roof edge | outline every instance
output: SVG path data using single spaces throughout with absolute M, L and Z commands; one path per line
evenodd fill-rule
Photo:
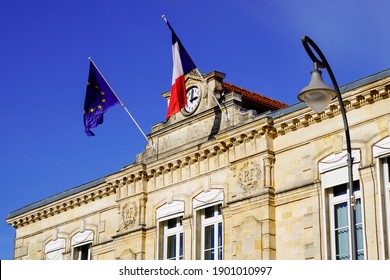
M 20 208 L 9 213 L 6 219 L 7 220 L 11 219 L 27 212 L 49 204 L 70 196 L 77 193 L 94 187 L 102 183 L 106 182 L 105 178 L 103 176 L 102 178 L 96 179 L 87 183 L 78 186 L 62 192 L 48 197 L 44 199 L 34 202 L 26 206 Z
M 362 78 L 354 81 L 345 85 L 339 87 L 341 94 L 369 84 L 372 83 L 376 82 L 385 78 L 390 77 L 390 68 L 384 70 L 379 72 Z M 299 102 L 297 103 L 284 108 L 280 108 L 279 110 L 269 112 L 267 115 L 268 116 L 272 118 L 278 118 L 300 110 L 308 106 L 303 102 Z

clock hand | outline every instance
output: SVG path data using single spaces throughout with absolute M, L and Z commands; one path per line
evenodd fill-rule
M 197 97 L 199 96 L 194 96 L 196 97 L 192 97 L 190 100 L 191 103 L 199 98 Z

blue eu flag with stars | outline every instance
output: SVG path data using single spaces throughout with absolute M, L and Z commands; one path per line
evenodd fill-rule
M 85 131 L 88 136 L 92 136 L 96 135 L 89 129 L 94 128 L 103 123 L 103 116 L 106 111 L 111 107 L 120 102 L 117 97 L 100 72 L 92 61 L 90 61 L 90 65 L 88 81 L 84 105 L 84 121 Z

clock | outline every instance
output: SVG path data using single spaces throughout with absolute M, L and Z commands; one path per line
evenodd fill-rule
M 186 98 L 187 96 L 187 104 L 184 108 L 185 113 L 190 114 L 194 112 L 196 110 L 200 103 L 200 97 L 201 99 L 199 88 L 197 87 L 192 87 L 187 90 Z

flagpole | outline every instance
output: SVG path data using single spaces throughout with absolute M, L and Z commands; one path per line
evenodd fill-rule
M 94 62 L 91 57 L 88 57 L 88 58 L 98 71 L 101 76 L 109 87 L 115 96 L 118 100 L 122 107 L 126 112 L 132 120 L 141 133 L 150 145 L 151 145 L 154 151 L 155 148 L 154 143 L 152 138 L 150 136 L 150 142 L 146 135 L 136 121 L 132 115 L 124 104 L 112 88 L 99 69 Z
M 162 17 L 166 23 L 168 23 L 166 18 L 165 15 L 162 15 Z
M 223 108 L 219 102 L 208 84 L 201 73 L 200 72 L 198 68 L 195 68 L 196 71 L 199 76 L 202 80 L 205 87 L 207 87 L 211 94 L 213 98 L 222 112 L 225 112 L 226 116 L 226 121 L 229 122 L 229 116 L 228 111 Z M 167 24 L 168 24 L 168 22 L 165 16 L 166 15 L 162 15 L 162 17 Z
M 224 111 L 226 115 L 226 121 L 229 122 L 229 116 L 228 111 L 224 108 L 222 106 L 217 99 L 210 87 L 206 81 L 203 76 L 200 72 L 198 68 L 196 68 L 196 71 L 198 75 L 199 75 L 202 80 L 204 84 L 204 86 L 206 86 L 210 92 L 213 98 L 223 113 Z

